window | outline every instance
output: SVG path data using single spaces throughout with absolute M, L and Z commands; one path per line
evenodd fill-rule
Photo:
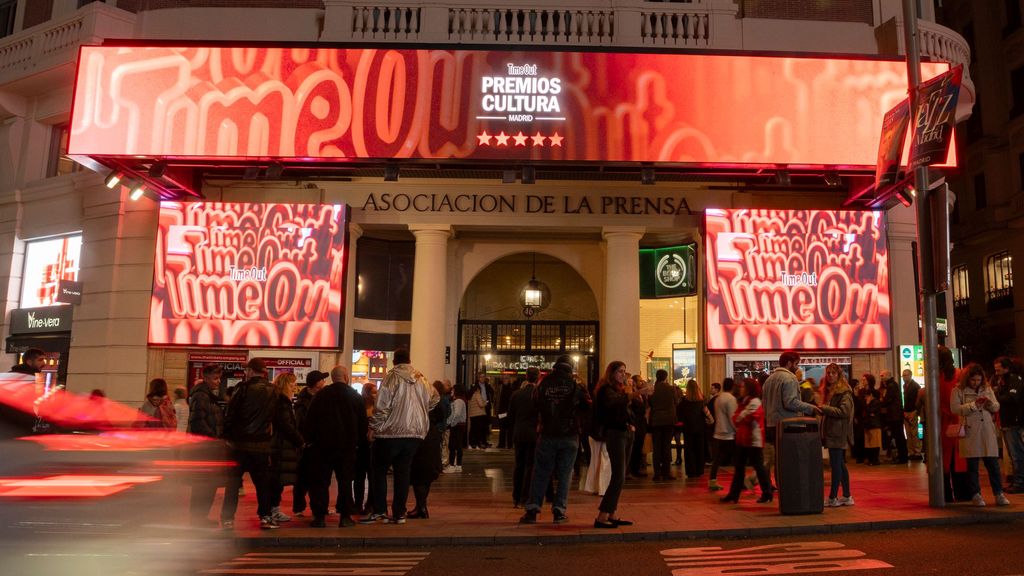
M 985 262 L 986 301 L 990 310 L 1008 308 L 1013 308 L 1012 257 L 1008 251 L 1002 251 L 988 257 Z
M 1012 33 L 1021 26 L 1022 20 L 1022 15 L 1020 5 L 1020 0 L 1004 0 L 1006 15 L 1006 25 L 1004 29 L 1004 35 L 1008 35 Z
M 15 20 L 17 5 L 17 0 L 0 0 L 0 37 L 11 35 L 14 31 Z
M 69 130 L 69 124 L 62 124 L 53 127 L 51 131 L 51 138 L 47 171 L 47 177 L 53 177 L 80 171 L 82 167 L 71 159 L 67 157 Z
M 984 210 L 987 206 L 987 188 L 986 179 L 984 173 L 979 173 L 974 178 L 974 186 L 975 206 L 976 210 Z
M 953 304 L 954 308 L 960 308 L 968 306 L 970 297 L 968 277 L 968 271 L 966 265 L 959 265 L 952 268 L 952 280 Z
M 1024 67 L 1019 67 L 1011 72 L 1012 107 L 1011 112 L 1011 119 L 1024 112 Z

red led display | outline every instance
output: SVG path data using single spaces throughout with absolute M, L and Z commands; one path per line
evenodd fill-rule
M 879 126 L 886 111 L 907 95 L 905 65 L 898 61 L 724 55 L 267 47 L 103 47 L 82 47 L 77 78 L 69 150 L 71 155 L 224 158 L 274 158 L 301 161 L 384 158 L 574 161 L 672 162 L 699 166 L 739 166 L 766 165 L 874 167 Z M 945 62 L 922 65 L 925 80 L 949 69 Z
M 710 209 L 706 211 L 707 314 L 707 345 L 709 350 L 861 350 L 889 348 L 891 303 L 889 292 L 888 253 L 884 213 L 862 211 Z
M 267 347 L 337 347 L 339 340 L 346 261 L 347 207 L 334 205 L 302 205 L 239 203 L 193 203 L 163 202 L 160 209 L 149 333 L 150 344 Z

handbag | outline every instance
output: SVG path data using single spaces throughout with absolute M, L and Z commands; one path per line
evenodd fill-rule
M 953 424 L 948 424 L 944 432 L 945 437 L 950 438 L 963 438 L 966 436 L 966 432 L 963 422 L 959 423 Z

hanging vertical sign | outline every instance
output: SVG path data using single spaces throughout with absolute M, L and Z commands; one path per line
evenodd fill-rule
M 910 153 L 910 167 L 914 168 L 945 162 L 952 137 L 952 132 L 955 122 L 955 114 L 963 71 L 962 65 L 958 65 L 948 71 L 918 86 L 918 100 L 919 104 L 915 121 Z
M 642 299 L 649 299 L 692 295 L 696 293 L 695 266 L 695 245 L 687 244 L 678 246 L 640 250 L 640 295 Z
M 895 184 L 899 178 L 899 172 L 902 154 L 909 122 L 910 112 L 909 99 L 905 99 L 885 114 L 883 121 L 876 167 L 876 190 Z

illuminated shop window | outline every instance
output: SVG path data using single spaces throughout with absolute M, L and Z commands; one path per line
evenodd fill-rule
M 952 268 L 952 284 L 954 308 L 968 307 L 970 296 L 968 278 L 968 271 L 966 265 L 961 265 Z
M 27 242 L 26 247 L 24 272 L 21 295 L 21 308 L 33 308 L 57 304 L 58 285 L 61 280 L 78 281 L 79 263 L 82 241 L 82 236 L 76 235 Z
M 986 301 L 991 308 L 1013 307 L 1013 292 L 1012 257 L 1008 251 L 1002 251 L 987 257 L 985 263 Z

